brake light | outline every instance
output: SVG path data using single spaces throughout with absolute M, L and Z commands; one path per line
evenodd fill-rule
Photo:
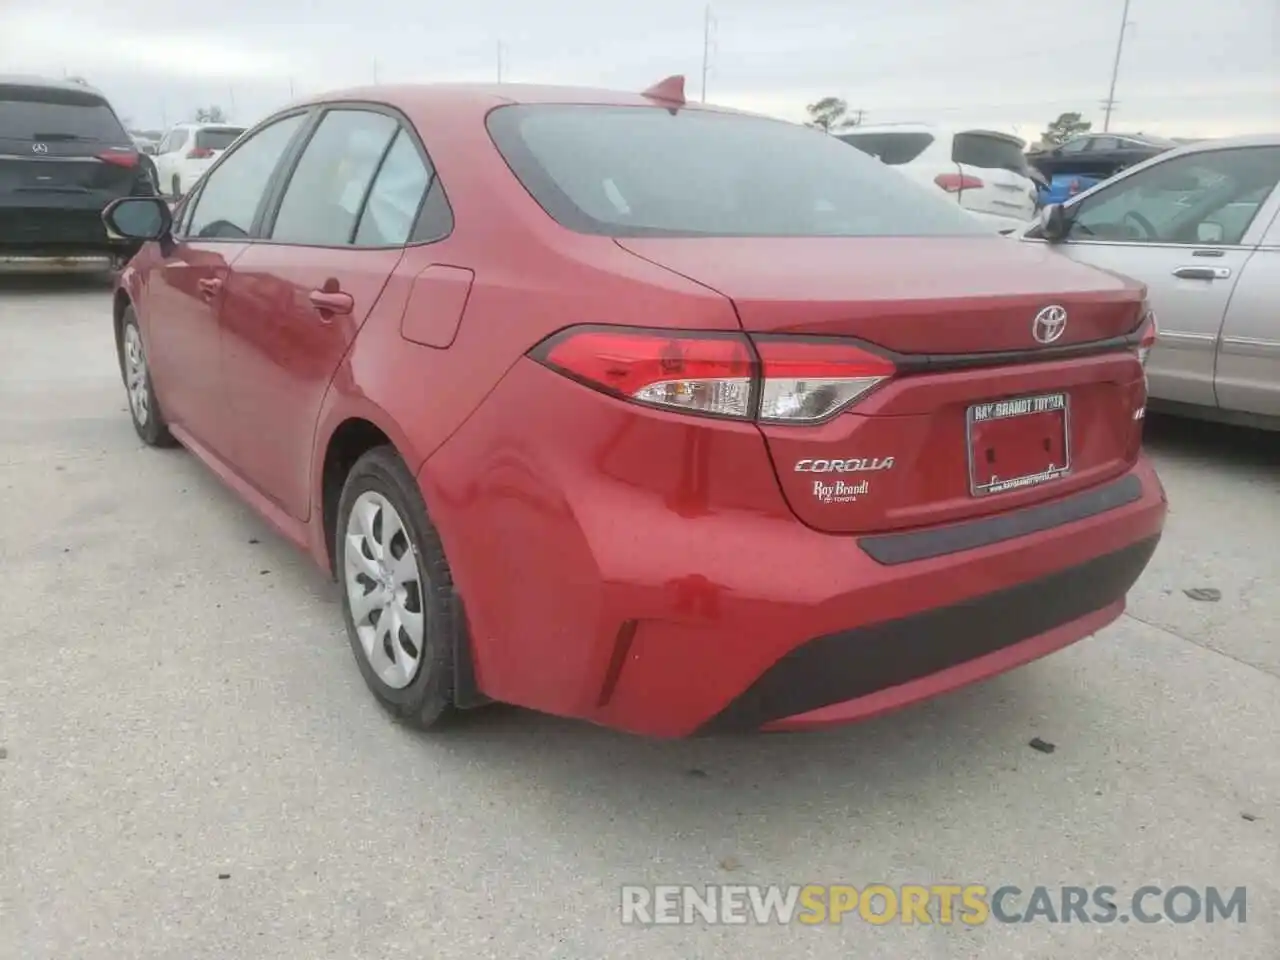
M 214 151 L 209 148 L 197 147 L 190 150 L 187 155 L 187 159 L 207 159 L 213 156 Z
M 846 409 L 896 372 L 891 360 L 839 340 L 774 336 L 756 338 L 754 344 L 741 334 L 693 334 L 624 328 L 580 327 L 558 333 L 531 352 L 531 356 L 543 364 L 590 387 L 632 402 L 687 413 L 773 423 L 816 423 Z
M 976 177 L 960 174 L 944 173 L 937 176 L 934 181 L 940 188 L 949 193 L 958 193 L 966 189 L 981 189 L 984 185 L 983 181 Z
M 123 151 L 108 151 L 95 155 L 98 160 L 114 165 L 126 168 L 132 168 L 136 166 L 138 162 L 138 154 L 135 152 Z
M 1157 338 L 1158 332 L 1158 323 L 1154 312 L 1148 305 L 1145 309 L 1139 344 L 1137 350 L 1137 354 L 1141 364 L 1145 367 L 1149 353 Z

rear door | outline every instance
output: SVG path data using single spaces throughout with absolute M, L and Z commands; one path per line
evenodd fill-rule
M 229 398 L 237 421 L 236 456 L 246 478 L 290 515 L 305 521 L 310 511 L 310 456 L 321 402 L 337 368 L 401 258 L 430 176 L 430 164 L 416 138 L 396 115 L 373 108 L 342 107 L 325 112 L 286 183 L 277 188 L 276 211 L 263 226 L 264 239 L 251 245 L 235 263 L 223 312 L 226 340 L 224 358 Z
M 1029 168 L 1023 151 L 1024 145 L 1018 138 L 996 132 L 974 130 L 956 133 L 952 142 L 952 160 L 959 170 L 961 188 L 958 192 L 960 204 L 971 211 L 1029 221 L 1036 212 L 1036 185 L 1029 175 Z
M 19 242 L 58 225 L 53 216 L 38 220 L 38 211 L 68 210 L 97 214 L 110 200 L 132 193 L 139 177 L 138 151 L 107 101 L 93 90 L 72 85 L 45 86 L 4 83 L 0 85 L 0 210 L 7 209 L 14 219 L 7 223 L 0 242 Z M 19 211 L 30 211 L 34 216 L 19 218 Z M 93 233 L 105 235 L 99 224 Z
M 1246 147 L 1184 154 L 1122 176 L 1068 206 L 1074 218 L 1067 241 L 1053 248 L 1071 259 L 1126 275 L 1145 283 L 1159 322 L 1159 336 L 1147 363 L 1151 395 L 1155 399 L 1212 407 L 1218 403 L 1214 384 L 1219 334 L 1236 286 L 1259 241 L 1258 198 L 1268 196 L 1280 175 L 1280 148 Z

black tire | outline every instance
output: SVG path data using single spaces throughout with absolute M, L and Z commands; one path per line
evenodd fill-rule
M 118 354 L 122 378 L 125 385 L 131 419 L 136 432 L 145 444 L 155 447 L 172 447 L 178 444 L 170 432 L 155 394 L 141 333 L 132 306 L 125 308 L 121 324 Z M 146 406 L 144 412 L 139 411 L 130 388 L 130 368 L 129 347 L 131 336 L 136 336 L 137 349 L 141 352 Z
M 339 501 L 333 546 L 336 571 L 341 593 L 344 620 L 352 650 L 365 682 L 381 705 L 398 720 L 423 730 L 436 728 L 452 716 L 454 611 L 452 575 L 437 532 L 429 518 L 414 477 L 391 446 L 383 446 L 370 450 L 358 459 L 347 476 Z M 353 508 L 360 495 L 373 491 L 386 499 L 400 516 L 408 538 L 408 549 L 415 551 L 421 584 L 420 603 L 424 628 L 417 675 L 405 686 L 397 689 L 385 683 L 368 660 L 353 618 L 347 578 L 347 526 Z

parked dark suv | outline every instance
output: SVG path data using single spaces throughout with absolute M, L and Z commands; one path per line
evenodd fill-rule
M 155 191 L 136 146 L 105 97 L 95 89 L 78 82 L 0 75 L 0 257 L 38 257 L 107 256 L 117 263 L 134 254 L 137 242 L 109 238 L 100 215 L 109 202 L 125 196 L 155 196 Z

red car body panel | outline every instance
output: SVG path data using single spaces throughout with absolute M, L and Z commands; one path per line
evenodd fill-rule
M 1140 454 L 1143 370 L 1130 349 L 1009 364 L 980 356 L 1027 349 L 1030 319 L 1047 303 L 1066 305 L 1073 320 L 1059 347 L 1128 337 L 1142 321 L 1143 288 L 1007 239 L 613 239 L 570 232 L 550 218 L 514 176 L 485 129 L 485 113 L 507 102 L 502 92 L 443 87 L 350 91 L 331 100 L 386 103 L 401 110 L 423 137 L 455 215 L 453 231 L 440 241 L 387 250 L 287 246 L 264 241 L 148 244 L 125 273 L 119 294 L 138 308 L 158 399 L 176 435 L 280 531 L 329 568 L 332 548 L 325 526 L 325 462 L 333 439 L 352 424 L 370 424 L 386 436 L 415 475 L 445 548 L 469 629 L 463 641 L 479 690 L 491 698 L 660 737 L 731 728 L 803 728 L 864 717 L 1012 667 L 1085 636 L 1116 617 L 1161 534 L 1166 506 L 1160 482 Z M 966 364 L 888 379 L 848 411 L 811 427 L 690 416 L 626 402 L 561 375 L 526 354 L 549 336 L 580 323 L 753 336 L 788 334 L 857 337 L 894 356 L 966 355 Z M 971 495 L 965 417 L 975 402 L 1056 391 L 1069 395 L 1072 472 L 1057 481 L 987 497 Z M 833 504 L 813 499 L 814 477 L 791 467 L 824 456 L 893 459 L 856 500 Z M 570 101 L 653 106 L 643 99 L 581 90 Z M 351 294 L 348 313 L 318 307 L 313 292 Z M 562 102 L 563 90 L 521 92 L 525 102 Z M 989 611 L 991 631 L 976 633 L 964 610 Z M 1074 606 L 1026 600 L 1036 593 L 1080 598 Z M 200 279 L 223 280 L 213 297 L 201 294 Z M 826 685 L 844 679 L 848 698 Z

